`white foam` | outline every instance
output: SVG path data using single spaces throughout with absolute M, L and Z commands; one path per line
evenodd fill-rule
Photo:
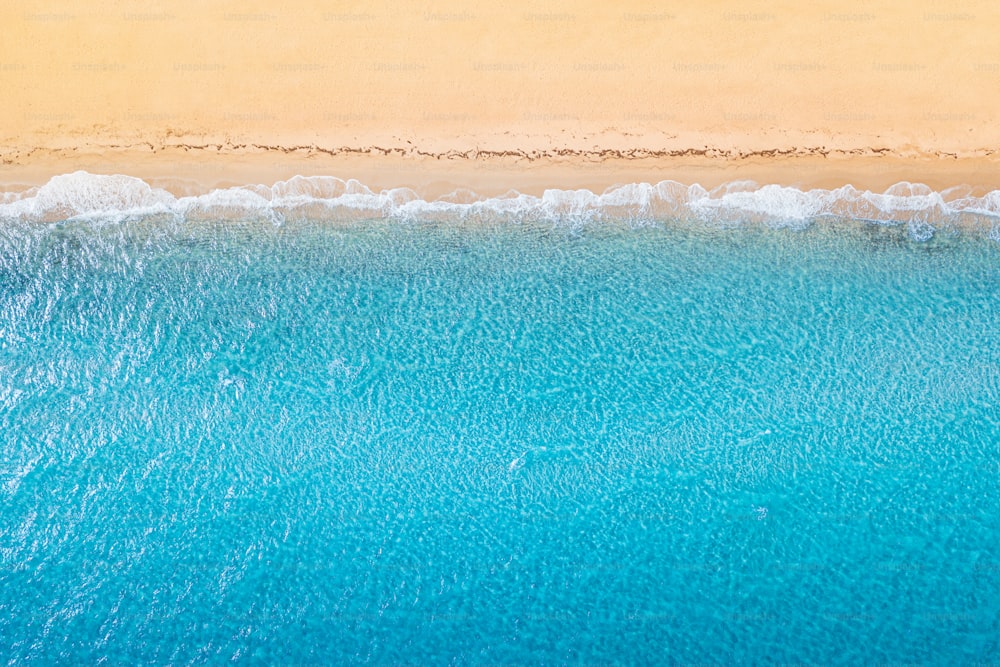
M 121 175 L 96 175 L 81 171 L 52 178 L 46 185 L 16 193 L 4 193 L 0 203 L 0 217 L 42 222 L 51 222 L 83 217 L 124 217 L 166 213 L 181 219 L 232 219 L 263 216 L 279 222 L 289 216 L 337 219 L 341 217 L 416 220 L 505 218 L 568 221 L 634 221 L 675 219 L 716 222 L 762 222 L 774 225 L 803 224 L 825 216 L 909 225 L 923 237 L 939 225 L 966 224 L 983 225 L 994 234 L 1000 214 L 1000 190 L 976 197 L 968 187 L 956 187 L 938 193 L 925 185 L 901 182 L 881 193 L 859 190 L 849 184 L 835 190 L 805 190 L 779 185 L 760 185 L 749 181 L 732 182 L 709 191 L 697 184 L 686 185 L 672 181 L 618 185 L 599 194 L 588 190 L 546 189 L 540 197 L 512 191 L 498 197 L 486 198 L 464 189 L 433 200 L 422 199 L 412 190 L 403 188 L 375 191 L 354 179 L 299 176 L 270 185 L 251 185 L 214 190 L 203 195 L 176 197 L 137 178 Z
M 43 186 L 20 193 L 9 193 L 0 207 L 0 215 L 35 220 L 56 220 L 89 215 L 100 215 L 117 212 L 141 213 L 167 210 L 176 203 L 176 199 L 166 191 L 152 188 L 141 179 L 120 175 L 96 175 L 79 171 L 74 173 L 54 177 Z

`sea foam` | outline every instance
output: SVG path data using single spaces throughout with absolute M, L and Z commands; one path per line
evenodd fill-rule
M 265 216 L 278 224 L 288 218 L 332 219 L 389 219 L 417 221 L 486 220 L 625 221 L 683 220 L 738 224 L 752 221 L 777 226 L 804 226 L 819 218 L 832 217 L 886 224 L 908 224 L 919 238 L 942 226 L 982 228 L 995 238 L 1000 221 L 1000 190 L 979 194 L 965 185 L 936 192 L 924 184 L 901 182 L 880 193 L 847 185 L 832 190 L 816 189 L 805 190 L 773 184 L 763 186 L 751 181 L 736 181 L 709 190 L 698 184 L 687 185 L 673 181 L 619 185 L 598 193 L 585 189 L 572 190 L 548 189 L 540 196 L 511 191 L 496 197 L 481 197 L 466 189 L 428 201 L 408 187 L 376 191 L 356 180 L 322 176 L 298 176 L 274 184 L 231 187 L 193 196 L 178 196 L 133 177 L 122 175 L 97 175 L 80 171 L 54 177 L 42 186 L 0 195 L 1 218 L 53 223 L 76 218 L 119 218 L 163 214 L 183 219 L 239 219 Z

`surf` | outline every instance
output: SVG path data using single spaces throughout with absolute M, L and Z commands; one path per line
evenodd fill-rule
M 130 175 L 102 175 L 79 171 L 54 177 L 41 186 L 0 194 L 0 219 L 47 223 L 78 219 L 119 219 L 163 214 L 181 220 L 267 218 L 278 225 L 287 219 L 435 221 L 500 221 L 615 222 L 636 223 L 671 220 L 717 224 L 759 223 L 780 227 L 802 227 L 827 217 L 885 225 L 908 225 L 914 239 L 925 240 L 941 229 L 978 230 L 1000 241 L 1000 190 L 983 192 L 964 185 L 937 191 L 921 183 L 900 182 L 880 193 L 847 185 L 834 189 L 808 189 L 738 180 L 712 189 L 669 180 L 618 185 L 599 193 L 586 189 L 547 189 L 539 196 L 511 190 L 500 196 L 486 197 L 465 189 L 432 199 L 422 198 L 415 190 L 404 187 L 376 190 L 357 180 L 326 176 L 298 176 L 269 185 L 252 184 L 211 190 L 201 194 L 179 196 Z

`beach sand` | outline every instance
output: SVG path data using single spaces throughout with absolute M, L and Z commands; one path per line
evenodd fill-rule
M 548 187 L 601 189 L 615 184 L 669 179 L 712 186 L 739 179 L 808 187 L 855 186 L 879 190 L 904 179 L 939 189 L 958 184 L 1000 189 L 1000 53 L 994 44 L 1000 9 L 995 3 L 874 2 L 855 9 L 833 2 L 716 2 L 699 5 L 595 2 L 417 3 L 200 2 L 179 0 L 110 5 L 61 1 L 6 4 L 0 11 L 6 34 L 0 46 L 0 86 L 8 93 L 0 109 L 0 180 L 6 189 L 43 183 L 51 176 L 76 170 L 130 174 L 183 194 L 225 185 L 275 181 L 299 174 L 356 178 L 375 188 L 408 186 L 429 197 L 462 186 L 489 196 L 512 188 L 531 193 Z

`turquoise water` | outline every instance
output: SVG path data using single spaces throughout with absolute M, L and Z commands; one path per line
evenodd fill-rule
M 976 234 L 939 233 L 922 243 L 902 228 L 826 219 L 801 230 L 663 222 L 632 224 L 479 223 L 184 221 L 163 217 L 44 224 L 5 220 L 0 235 L 0 659 L 9 663 L 535 663 L 895 663 L 962 664 L 1000 660 L 1000 244 Z

